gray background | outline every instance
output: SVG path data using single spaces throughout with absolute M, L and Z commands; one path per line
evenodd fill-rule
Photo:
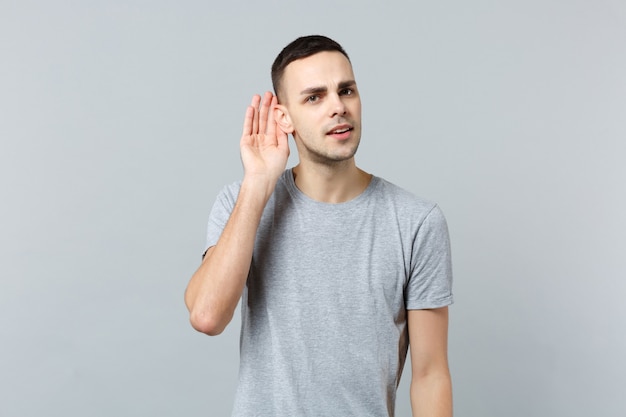
M 225 416 L 231 408 L 238 363 L 238 317 L 221 337 L 209 338 L 190 329 L 182 295 L 187 282 L 200 260 L 208 211 L 219 188 L 241 177 L 238 144 L 243 114 L 252 94 L 270 89 L 269 66 L 281 47 L 301 34 L 324 33 L 343 43 L 352 58 L 363 99 L 364 133 L 357 160 L 361 167 L 441 204 L 449 220 L 454 253 L 456 304 L 451 308 L 450 353 L 457 416 L 625 416 L 626 360 L 626 282 L 626 207 L 624 149 L 626 134 L 626 4 L 621 0 L 535 1 L 339 2 L 63 1 L 0 1 L 0 330 L 0 416 Z M 407 369 L 398 397 L 398 416 L 409 416 Z

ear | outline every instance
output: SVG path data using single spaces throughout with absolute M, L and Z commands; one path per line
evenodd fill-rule
M 289 113 L 287 109 L 284 105 L 278 104 L 273 108 L 274 114 L 274 118 L 276 122 L 279 127 L 284 133 L 289 134 L 293 133 L 294 129 Z

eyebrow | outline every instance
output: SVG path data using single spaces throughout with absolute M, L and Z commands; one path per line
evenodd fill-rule
M 304 89 L 300 93 L 300 95 L 304 95 L 317 94 L 323 93 L 327 91 L 327 87 L 312 87 Z M 343 81 L 338 84 L 338 88 L 341 89 L 349 87 L 356 85 L 356 81 L 354 80 L 349 80 L 347 81 Z

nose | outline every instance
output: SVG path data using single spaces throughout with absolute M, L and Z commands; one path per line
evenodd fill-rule
M 337 94 L 333 94 L 331 98 L 330 109 L 330 116 L 333 117 L 338 116 L 342 116 L 346 114 L 346 107 L 344 102 L 343 101 L 341 96 Z

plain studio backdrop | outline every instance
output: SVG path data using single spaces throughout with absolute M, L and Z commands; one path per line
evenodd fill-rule
M 337 39 L 350 53 L 362 96 L 364 131 L 356 162 L 363 168 L 440 204 L 448 219 L 453 247 L 456 303 L 451 307 L 450 352 L 456 416 L 624 416 L 626 379 L 626 185 L 626 3 L 621 0 L 335 2 L 81 1 L 0 1 L 0 330 L 0 413 L 1 417 L 80 416 L 227 416 L 231 409 L 238 368 L 239 315 L 220 337 L 211 338 L 192 331 L 183 301 L 185 285 L 201 259 L 209 210 L 221 186 L 242 178 L 238 144 L 245 109 L 252 95 L 271 89 L 269 69 L 276 54 L 296 36 L 321 33 Z M 398 394 L 397 416 L 410 416 L 407 365 Z

